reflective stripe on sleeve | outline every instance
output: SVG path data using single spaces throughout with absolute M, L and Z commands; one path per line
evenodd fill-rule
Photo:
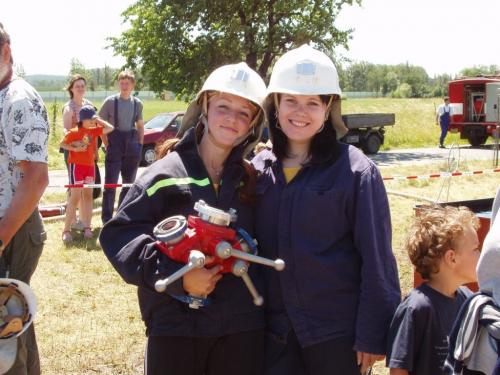
M 177 186 L 184 185 L 194 184 L 198 186 L 203 187 L 210 185 L 210 180 L 207 178 L 200 180 L 195 179 L 191 177 L 187 177 L 183 178 L 171 178 L 165 179 L 158 181 L 152 186 L 146 190 L 148 196 L 154 195 L 160 188 L 172 186 L 177 185 Z

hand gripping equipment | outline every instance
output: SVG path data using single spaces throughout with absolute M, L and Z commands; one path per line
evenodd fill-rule
M 221 273 L 230 273 L 242 278 L 253 298 L 254 304 L 259 306 L 263 304 L 263 299 L 257 291 L 248 274 L 248 269 L 250 262 L 257 263 L 272 267 L 279 271 L 283 270 L 285 266 L 284 260 L 279 259 L 273 260 L 257 256 L 256 242 L 247 232 L 240 228 L 234 229 L 229 225 L 236 220 L 236 212 L 233 208 L 227 212 L 207 205 L 204 201 L 201 200 L 195 203 L 194 209 L 198 212 L 198 216 L 189 216 L 187 220 L 184 216 L 172 216 L 159 223 L 154 229 L 154 234 L 157 240 L 156 245 L 159 250 L 173 260 L 186 265 L 167 278 L 158 280 L 155 285 L 155 289 L 159 292 L 165 291 L 166 287 L 194 268 L 201 268 L 205 266 L 205 255 L 213 256 L 214 260 L 210 266 L 222 265 Z

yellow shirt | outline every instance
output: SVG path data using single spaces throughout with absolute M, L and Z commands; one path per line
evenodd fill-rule
M 287 183 L 289 183 L 297 174 L 301 168 L 302 167 L 284 167 L 283 170 L 286 180 Z

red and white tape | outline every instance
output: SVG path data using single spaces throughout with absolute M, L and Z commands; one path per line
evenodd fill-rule
M 450 172 L 446 172 L 434 173 L 426 175 L 421 175 L 399 176 L 391 176 L 383 177 L 383 181 L 400 180 L 420 180 L 429 179 L 450 177 L 467 176 L 472 176 L 476 175 L 496 173 L 500 172 L 500 168 L 495 169 L 491 169 L 471 171 L 459 172 L 461 171 Z
M 500 173 L 500 167 L 495 169 L 488 169 L 482 170 L 468 171 L 442 172 L 423 175 L 395 176 L 387 176 L 383 177 L 383 181 L 408 180 L 421 180 L 430 179 L 452 177 L 481 175 L 485 174 Z M 49 185 L 48 188 L 128 188 L 132 187 L 133 183 L 117 183 L 113 184 L 76 184 L 54 185 Z
M 117 184 L 76 184 L 54 185 L 49 185 L 48 188 L 128 188 L 132 187 L 133 183 L 127 183 L 121 184 L 115 183 Z
M 125 183 L 121 184 L 115 183 L 113 184 L 110 183 L 106 184 L 67 184 L 63 186 L 66 188 L 119 188 L 119 187 L 123 188 L 127 188 L 132 187 L 133 183 Z

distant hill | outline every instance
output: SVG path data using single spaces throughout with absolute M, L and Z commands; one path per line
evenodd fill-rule
M 68 77 L 64 75 L 52 75 L 37 74 L 33 75 L 28 75 L 23 78 L 40 91 L 58 91 L 63 89 L 67 83 Z

